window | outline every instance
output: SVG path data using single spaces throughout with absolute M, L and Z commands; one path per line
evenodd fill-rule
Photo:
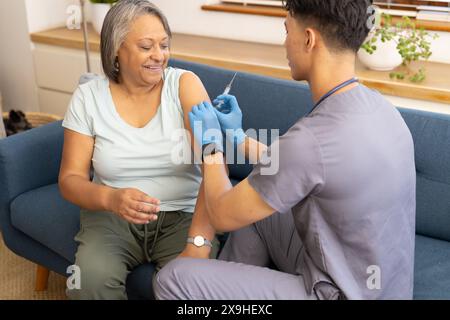
M 437 0 L 433 1 L 425 0 L 375 0 L 374 4 L 381 8 L 383 12 L 396 16 L 407 16 L 414 17 L 420 20 L 445 21 L 450 22 L 450 0 Z M 282 0 L 221 0 L 222 3 L 235 4 L 278 7 L 282 7 Z
M 379 0 L 381 1 L 374 1 L 374 3 L 384 10 L 383 11 L 392 15 L 405 15 L 415 17 L 419 20 L 448 21 L 450 22 L 450 0 L 440 0 L 436 1 L 422 0 L 383 0 L 385 1 Z

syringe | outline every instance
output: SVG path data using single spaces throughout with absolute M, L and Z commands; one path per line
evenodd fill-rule
M 236 77 L 237 73 L 235 73 L 232 79 L 228 85 L 226 87 L 222 95 L 228 95 L 231 89 L 233 83 Z M 222 99 L 218 104 L 214 106 L 215 108 L 220 109 L 224 102 Z

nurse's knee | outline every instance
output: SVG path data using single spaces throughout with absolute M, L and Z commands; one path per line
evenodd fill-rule
M 154 278 L 153 285 L 155 296 L 158 300 L 180 300 L 191 299 L 188 288 L 193 279 L 193 275 L 195 275 L 195 265 L 197 259 L 185 258 L 178 258 L 171 261 L 158 272 Z

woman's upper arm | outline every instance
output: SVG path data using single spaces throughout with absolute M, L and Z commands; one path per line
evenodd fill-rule
M 181 106 L 183 110 L 184 114 L 184 121 L 185 127 L 190 133 L 193 138 L 192 130 L 190 126 L 188 114 L 192 109 L 192 107 L 204 101 L 211 102 L 207 92 L 198 76 L 190 72 L 186 72 L 181 76 L 180 81 L 179 95 L 180 99 Z M 192 140 L 191 143 L 192 146 Z
M 89 180 L 89 175 L 94 146 L 94 138 L 69 129 L 64 129 L 64 142 L 59 178 L 60 183 L 65 177 L 73 175 L 82 176 Z

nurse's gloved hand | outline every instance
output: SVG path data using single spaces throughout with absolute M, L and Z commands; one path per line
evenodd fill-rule
M 242 128 L 242 112 L 237 101 L 236 97 L 232 95 L 220 95 L 212 102 L 217 105 L 221 100 L 223 103 L 219 109 L 214 108 L 214 110 L 220 123 L 223 132 L 231 143 L 238 145 L 245 141 L 246 135 Z
M 214 107 L 208 102 L 203 102 L 193 107 L 191 112 L 189 114 L 190 125 L 194 134 L 194 136 L 198 144 L 203 147 L 204 146 L 211 143 L 215 143 L 218 149 L 223 152 L 223 139 L 220 124 L 214 111 Z

